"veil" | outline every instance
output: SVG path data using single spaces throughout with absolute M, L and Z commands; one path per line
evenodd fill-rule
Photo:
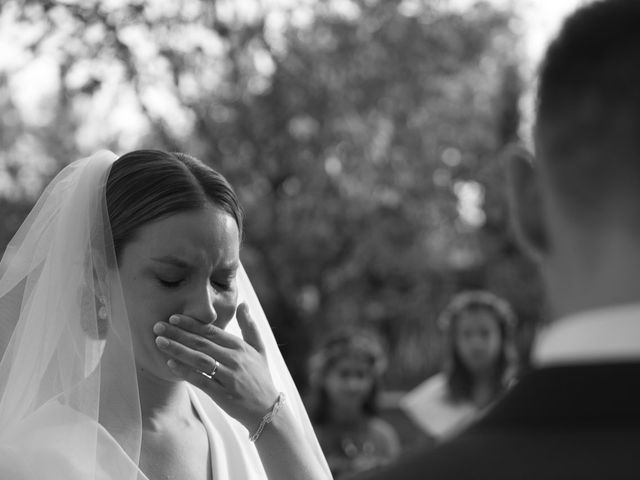
M 0 478 L 22 479 L 51 478 L 70 480 L 101 479 L 146 479 L 139 467 L 142 427 L 136 370 L 128 318 L 117 268 L 106 205 L 105 186 L 111 166 L 117 157 L 109 151 L 101 151 L 89 157 L 74 162 L 62 170 L 48 186 L 8 246 L 0 264 Z M 268 363 L 275 386 L 286 394 L 287 402 L 321 467 L 330 474 L 302 402 L 281 355 L 259 301 L 244 270 L 239 267 L 239 300 L 247 303 L 267 349 Z M 214 405 L 209 405 L 210 420 L 218 440 L 214 443 L 228 466 L 219 478 L 265 478 L 256 450 L 241 425 Z M 240 334 L 235 318 L 227 329 Z

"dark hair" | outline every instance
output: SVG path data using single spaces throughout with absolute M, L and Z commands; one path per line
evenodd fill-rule
M 338 361 L 351 355 L 356 355 L 364 358 L 370 363 L 373 382 L 372 387 L 365 398 L 362 407 L 362 413 L 368 417 L 374 417 L 378 412 L 377 402 L 380 378 L 386 368 L 387 359 L 382 340 L 375 332 L 359 328 L 352 328 L 348 327 L 336 330 L 326 336 L 309 360 L 309 369 L 311 384 L 311 395 L 309 408 L 311 421 L 316 425 L 325 425 L 330 419 L 331 401 L 325 386 L 325 379 L 328 372 Z
M 242 224 L 243 214 L 234 190 L 222 175 L 191 156 L 181 153 L 172 153 L 156 150 L 136 150 L 121 156 L 113 163 L 106 183 L 106 201 L 116 257 L 117 259 L 124 245 L 133 239 L 140 227 L 152 221 L 180 212 L 203 208 L 208 204 L 213 204 L 233 216 L 242 237 Z
M 493 379 L 493 388 L 494 398 L 501 392 L 513 373 L 514 362 L 513 353 L 510 349 L 510 343 L 515 321 L 515 317 L 508 303 L 499 297 L 487 291 L 466 291 L 455 295 L 439 318 L 439 324 L 445 334 L 448 356 L 445 360 L 445 368 L 449 398 L 454 402 L 468 401 L 472 399 L 474 383 L 473 375 L 461 358 L 457 343 L 457 332 L 459 320 L 463 313 L 476 312 L 487 312 L 496 320 L 500 334 L 500 351 L 496 361 Z
M 607 208 L 614 207 L 618 211 L 622 203 L 616 200 L 626 200 L 627 210 L 623 214 L 637 216 L 640 203 L 637 192 L 640 179 L 640 30 L 640 2 L 633 0 L 609 0 L 596 2 L 580 9 L 566 20 L 559 34 L 549 47 L 540 70 L 537 97 L 537 116 L 535 132 L 536 152 L 549 174 L 551 187 L 557 194 L 563 210 L 577 220 L 589 224 L 595 219 L 603 219 Z M 608 214 L 606 218 L 616 218 Z

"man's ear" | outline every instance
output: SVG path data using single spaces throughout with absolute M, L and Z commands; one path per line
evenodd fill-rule
M 549 253 L 550 248 L 548 234 L 543 212 L 543 205 L 541 195 L 539 174 L 535 168 L 532 154 L 520 145 L 507 149 L 504 158 L 507 176 L 507 194 L 509 205 L 512 228 L 521 247 L 532 259 L 538 262 Z

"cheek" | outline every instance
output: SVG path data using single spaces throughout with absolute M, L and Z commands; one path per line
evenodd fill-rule
M 181 305 L 179 300 L 175 296 L 149 285 L 145 282 L 132 282 L 130 281 L 123 285 L 123 294 L 131 332 L 132 336 L 138 341 L 141 339 L 146 342 L 155 337 L 152 334 L 153 325 L 160 321 L 168 321 L 169 317 L 173 314 L 181 311 Z
M 237 290 L 221 297 L 213 304 L 217 314 L 216 325 L 221 328 L 225 329 L 233 318 L 236 312 L 238 295 Z
M 325 389 L 329 396 L 334 397 L 342 391 L 344 387 L 344 382 L 336 375 L 329 375 L 326 379 L 324 385 Z
M 469 349 L 469 342 L 463 337 L 458 337 L 455 342 L 454 348 L 458 353 L 459 355 L 464 356 L 468 355 Z
M 490 341 L 489 348 L 492 358 L 497 358 L 499 355 L 502 348 L 502 344 L 499 335 L 495 335 L 497 336 L 492 337 Z
M 366 377 L 368 378 L 363 379 L 360 386 L 363 393 L 368 393 L 373 387 L 374 380 L 370 377 Z
M 214 324 L 220 328 L 225 329 L 233 318 L 235 314 L 235 306 L 231 308 L 218 309 L 218 316 Z

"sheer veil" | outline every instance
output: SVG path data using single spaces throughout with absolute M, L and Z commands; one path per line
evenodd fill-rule
M 110 168 L 117 157 L 112 152 L 100 151 L 63 169 L 49 185 L 6 249 L 0 267 L 0 478 L 33 479 L 37 478 L 84 479 L 145 479 L 138 468 L 142 428 L 136 371 L 129 325 L 116 264 L 106 206 L 105 187 Z M 280 353 L 258 299 L 242 266 L 239 275 L 240 301 L 247 302 L 268 350 L 268 363 L 276 386 L 283 392 L 323 469 L 326 465 L 301 400 Z M 220 437 L 218 445 L 236 448 L 235 461 L 244 462 L 247 473 L 256 464 L 257 452 L 240 425 L 213 405 L 214 417 L 210 421 Z M 235 318 L 228 328 L 238 333 Z M 232 466 L 226 478 L 234 478 Z

